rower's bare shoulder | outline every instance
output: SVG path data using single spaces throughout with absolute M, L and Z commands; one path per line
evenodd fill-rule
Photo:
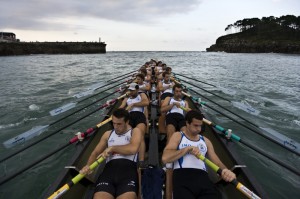
M 109 137 L 112 131 L 113 130 L 109 130 L 105 132 L 101 138 L 102 139 L 108 140 Z

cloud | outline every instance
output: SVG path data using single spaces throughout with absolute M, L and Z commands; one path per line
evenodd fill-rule
M 149 0 L 78 0 L 29 0 L 25 1 L 21 0 L 16 0 L 12 1 L 6 1 L 1 3 L 0 14 L 0 28 L 10 28 L 28 30 L 70 30 L 76 28 L 85 28 L 84 20 L 79 26 L 78 23 L 71 23 L 67 21 L 69 19 L 76 22 L 89 18 L 98 19 L 104 19 L 123 22 L 136 23 L 148 23 L 159 20 L 161 18 L 176 14 L 181 14 L 189 12 L 195 9 L 201 2 L 201 0 Z

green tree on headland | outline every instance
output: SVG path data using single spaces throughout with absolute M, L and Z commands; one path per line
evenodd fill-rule
M 295 30 L 300 30 L 300 16 L 288 15 L 284 15 L 286 16 L 277 17 L 279 18 L 273 16 L 267 17 L 262 17 L 262 19 L 256 18 L 246 18 L 242 20 L 239 20 L 232 24 L 229 24 L 225 29 L 225 31 L 229 30 L 233 28 L 241 32 L 248 30 L 257 26 L 261 26 L 268 25 L 277 24 L 283 27 L 287 28 L 291 28 Z

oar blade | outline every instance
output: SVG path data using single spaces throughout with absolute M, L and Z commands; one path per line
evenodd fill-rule
M 270 128 L 262 127 L 259 128 L 262 129 L 264 134 L 269 137 L 269 138 L 274 140 L 282 145 L 283 145 L 288 148 L 291 149 L 299 154 L 300 154 L 300 143 L 274 130 Z
M 49 125 L 46 125 L 42 126 L 37 126 L 23 133 L 8 140 L 2 143 L 6 148 L 10 148 L 15 146 L 16 145 L 24 143 L 26 141 L 27 141 L 32 138 L 39 135 L 45 131 Z
M 78 93 L 74 95 L 73 96 L 73 97 L 78 98 L 80 98 L 93 94 L 94 90 L 89 90 L 85 91 Z
M 260 114 L 260 112 L 261 111 L 257 110 L 247 103 L 237 102 L 233 101 L 232 103 L 234 107 L 238 108 L 244 111 L 256 116 Z
M 49 112 L 51 116 L 55 116 L 67 111 L 75 107 L 77 103 L 73 102 L 66 104 L 60 107 L 50 111 L 51 112 Z

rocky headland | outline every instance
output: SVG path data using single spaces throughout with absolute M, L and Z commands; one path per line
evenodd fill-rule
M 242 31 L 238 33 L 222 36 L 217 39 L 215 44 L 206 49 L 208 53 L 209 52 L 217 52 L 219 51 L 231 53 L 281 53 L 300 54 L 300 28 L 299 24 L 295 23 L 290 23 L 287 25 L 283 23 L 278 23 L 271 20 L 264 21 L 260 20 L 257 24 L 250 26 L 248 23 L 247 26 L 241 21 L 238 22 L 245 25 L 241 26 Z M 236 25 L 237 21 L 234 25 L 229 25 L 229 28 Z M 255 18 L 256 21 L 260 19 Z M 294 26 L 291 25 L 294 24 Z

